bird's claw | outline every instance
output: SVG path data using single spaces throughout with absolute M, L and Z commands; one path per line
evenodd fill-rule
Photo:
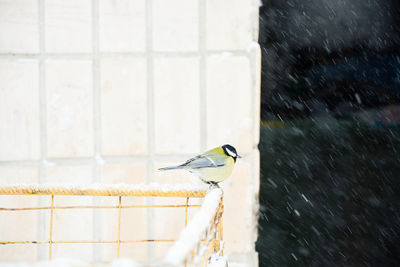
M 209 188 L 212 189 L 216 188 L 220 188 L 218 184 L 214 182 L 209 182 L 210 186 Z

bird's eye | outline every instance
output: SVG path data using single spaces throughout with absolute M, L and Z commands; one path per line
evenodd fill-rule
M 235 157 L 237 156 L 236 153 L 233 152 L 227 148 L 226 147 L 226 151 L 230 156 Z

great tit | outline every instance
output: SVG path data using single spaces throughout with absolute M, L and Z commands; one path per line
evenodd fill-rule
M 218 147 L 217 147 L 197 156 L 192 158 L 188 160 L 184 163 L 180 165 L 161 168 L 159 170 L 165 171 L 163 170 L 183 169 L 195 174 L 204 182 L 213 185 L 218 186 L 217 184 L 222 181 L 226 179 L 232 173 L 233 167 L 235 163 L 237 158 L 242 158 L 237 153 L 235 148 L 228 144 Z

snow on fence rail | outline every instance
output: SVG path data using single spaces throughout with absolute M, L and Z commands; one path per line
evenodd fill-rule
M 223 204 L 222 200 L 223 194 L 221 188 L 213 188 L 207 192 L 197 186 L 189 185 L 171 185 L 151 184 L 122 184 L 106 185 L 102 184 L 82 185 L 58 185 L 30 184 L 0 185 L 0 195 L 46 195 L 51 197 L 51 206 L 10 208 L 0 206 L 0 211 L 42 210 L 46 209 L 50 210 L 50 240 L 0 240 L 0 245 L 21 244 L 49 244 L 49 260 L 52 260 L 52 245 L 62 243 L 117 243 L 117 257 L 120 257 L 120 243 L 147 242 L 162 242 L 167 241 L 162 239 L 156 240 L 152 239 L 144 240 L 121 240 L 120 230 L 121 220 L 121 209 L 134 207 L 143 208 L 158 207 L 156 208 L 176 207 L 185 208 L 185 226 L 178 240 L 167 240 L 168 241 L 175 241 L 162 262 L 148 264 L 144 266 L 207 266 L 211 256 L 222 255 L 222 222 Z M 118 240 L 88 240 L 82 241 L 78 240 L 72 241 L 53 240 L 53 215 L 55 209 L 80 209 L 83 208 L 91 208 L 95 209 L 110 208 L 118 209 Z M 54 198 L 59 195 L 82 196 L 118 196 L 119 204 L 115 206 L 54 206 Z M 127 196 L 144 197 L 181 197 L 186 198 L 186 205 L 142 205 L 130 206 L 122 205 L 122 198 Z M 199 207 L 199 205 L 189 205 L 189 198 L 205 198 L 200 209 L 187 225 L 188 207 Z M 117 266 L 113 261 L 112 267 Z M 141 266 L 136 264 L 133 266 Z
M 196 250 L 198 253 L 191 257 L 191 264 L 198 264 L 201 260 L 202 254 L 206 254 L 205 259 L 208 260 L 209 256 L 214 253 L 220 253 L 222 238 L 222 214 L 223 210 L 222 197 L 222 190 L 219 188 L 214 188 L 206 195 L 200 210 L 181 233 L 180 237 L 173 245 L 168 252 L 164 260 L 164 263 L 177 266 L 186 260 L 191 251 Z M 209 249 L 205 247 L 200 247 L 196 248 L 196 246 L 201 244 L 201 239 L 205 232 L 209 234 L 206 237 L 206 243 L 210 244 Z
M 174 185 L 153 183 L 151 184 L 129 184 L 122 183 L 118 184 L 101 184 L 79 185 L 63 185 L 41 184 L 22 184 L 0 185 L 0 194 L 7 195 L 74 195 L 105 196 L 143 196 L 172 197 L 205 197 L 206 192 L 198 187 L 190 184 L 182 185 Z

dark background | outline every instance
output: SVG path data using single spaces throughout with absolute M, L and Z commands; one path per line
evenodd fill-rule
M 395 0 L 290 0 L 264 0 L 260 10 L 260 34 L 259 39 L 262 50 L 262 115 L 260 148 L 261 158 L 261 177 L 258 251 L 260 266 L 400 266 L 400 68 L 400 2 Z

